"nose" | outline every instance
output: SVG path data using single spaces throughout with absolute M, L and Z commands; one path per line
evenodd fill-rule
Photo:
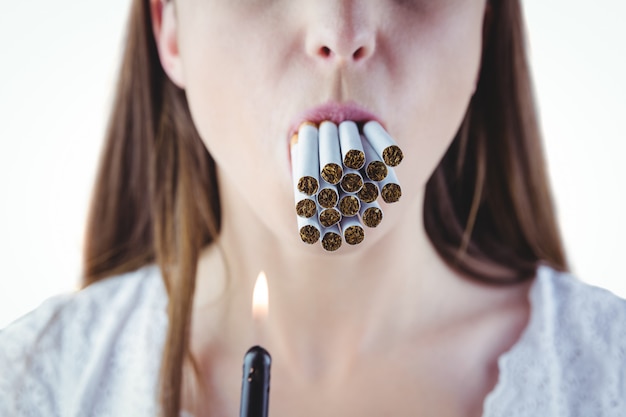
M 313 8 L 309 14 L 306 47 L 307 54 L 316 60 L 338 64 L 347 63 L 355 63 L 365 61 L 374 54 L 376 46 L 376 31 L 375 22 L 367 5 L 368 2 L 349 0 L 315 0 Z

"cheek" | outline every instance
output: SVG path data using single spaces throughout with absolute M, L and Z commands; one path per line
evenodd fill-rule
M 411 57 L 401 69 L 406 75 L 400 78 L 408 81 L 401 88 L 412 93 L 397 95 L 404 100 L 397 107 L 411 109 L 411 112 L 396 112 L 397 118 L 392 122 L 398 129 L 397 136 L 403 148 L 414 163 L 399 167 L 399 172 L 411 170 L 404 175 L 418 179 L 416 186 L 423 186 L 445 153 L 453 139 L 463 119 L 472 96 L 480 64 L 482 41 L 482 14 L 475 14 L 469 19 L 467 13 L 458 13 L 458 17 L 452 15 L 424 22 L 411 36 L 417 40 L 403 51 L 406 55 Z

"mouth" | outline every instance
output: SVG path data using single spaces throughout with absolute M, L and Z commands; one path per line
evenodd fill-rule
M 376 121 L 385 126 L 377 116 L 353 102 L 340 103 L 338 102 L 329 102 L 327 103 L 307 110 L 296 117 L 290 126 L 288 138 L 292 137 L 297 133 L 299 128 L 303 123 L 308 122 L 318 125 L 324 121 L 330 121 L 338 125 L 342 122 L 348 120 L 353 121 L 359 125 L 369 121 Z

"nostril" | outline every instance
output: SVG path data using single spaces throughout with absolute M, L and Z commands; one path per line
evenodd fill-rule
M 358 60 L 366 55 L 366 51 L 364 47 L 359 47 L 353 54 L 353 58 L 355 61 Z
M 320 50 L 320 53 L 322 57 L 326 58 L 330 57 L 332 52 L 331 49 L 326 46 L 322 46 Z

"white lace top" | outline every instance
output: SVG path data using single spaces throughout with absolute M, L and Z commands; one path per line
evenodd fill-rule
M 165 310 L 167 297 L 157 268 L 152 266 L 95 284 L 78 293 L 54 298 L 0 332 L 0 416 L 102 417 L 109 416 L 154 417 L 157 413 L 157 381 L 167 322 Z M 530 291 L 531 315 L 529 324 L 515 346 L 499 358 L 499 382 L 485 400 L 483 417 L 622 417 L 626 416 L 626 302 L 607 291 L 586 285 L 569 275 L 541 266 Z

